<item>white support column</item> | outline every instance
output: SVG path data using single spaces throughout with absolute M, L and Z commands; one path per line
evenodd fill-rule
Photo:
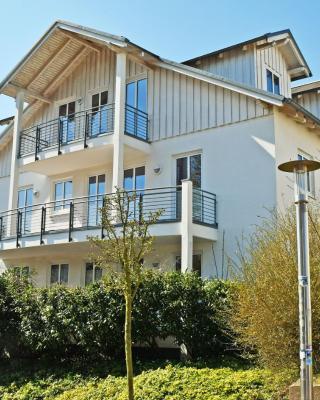
M 125 127 L 125 112 L 126 90 L 126 64 L 127 58 L 125 53 L 118 53 L 116 57 L 116 72 L 115 95 L 114 125 L 113 146 L 114 144 L 113 155 L 113 177 L 112 188 L 114 192 L 116 187 L 121 188 L 123 187 L 124 150 L 123 139 Z
M 183 273 L 188 271 L 191 272 L 193 267 L 193 233 L 192 229 L 193 223 L 193 185 L 191 180 L 183 180 L 182 185 L 181 224 L 181 272 Z
M 8 204 L 8 210 L 13 209 L 17 207 L 17 192 L 19 176 L 18 163 L 18 155 L 20 139 L 20 134 L 22 123 L 23 110 L 24 100 L 24 91 L 18 91 L 16 98 L 16 104 L 14 121 L 13 132 L 12 152 L 11 157 L 11 163 L 10 182 Z

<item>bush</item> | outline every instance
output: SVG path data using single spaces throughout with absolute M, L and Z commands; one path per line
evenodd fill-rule
M 248 243 L 246 250 L 246 255 L 242 260 L 242 274 L 239 284 L 238 293 L 235 299 L 235 307 L 231 315 L 232 325 L 238 335 L 239 343 L 257 354 L 259 360 L 265 365 L 271 368 L 298 368 L 299 362 L 299 341 L 297 265 L 296 242 L 296 226 L 294 210 L 290 210 L 285 214 L 274 214 L 259 227 L 258 227 Z M 313 343 L 318 343 L 320 339 L 320 256 L 319 248 L 320 240 L 320 224 L 319 213 L 317 209 L 310 209 L 310 256 L 311 278 L 313 333 Z M 315 369 L 319 372 L 320 352 L 319 346 L 314 346 L 314 353 Z
M 13 357 L 15 352 L 35 357 L 46 356 L 62 359 L 77 354 L 87 358 L 94 357 L 117 357 L 123 353 L 123 338 L 124 304 L 123 297 L 114 281 L 108 280 L 82 288 L 67 288 L 60 285 L 45 289 L 34 288 L 30 283 L 13 278 L 9 273 L 0 278 L 0 325 L 1 329 L 0 340 Z M 230 283 L 216 280 L 204 281 L 195 274 L 159 273 L 147 271 L 134 303 L 133 320 L 133 335 L 136 344 L 144 344 L 150 347 L 156 347 L 156 338 L 174 337 L 177 345 L 185 344 L 191 356 L 212 358 L 225 352 L 228 346 L 228 337 L 225 331 L 226 324 L 225 317 L 229 302 Z M 8 343 L 15 343 L 16 348 L 8 347 Z M 7 341 L 8 335 L 12 340 Z
M 164 369 L 144 372 L 135 378 L 135 400 L 142 400 L 190 400 L 233 400 L 237 399 L 246 400 L 267 400 L 280 398 L 281 392 L 286 385 L 286 375 L 274 376 L 270 371 L 262 370 L 247 370 L 235 371 L 229 368 L 213 369 L 206 368 L 200 369 L 189 367 L 178 367 L 168 366 Z M 87 384 L 65 392 L 56 398 L 59 400 L 100 400 L 104 399 L 115 400 L 127 400 L 125 379 L 110 376 L 103 380 L 91 380 Z

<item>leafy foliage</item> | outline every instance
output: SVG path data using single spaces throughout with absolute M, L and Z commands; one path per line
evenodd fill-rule
M 67 288 L 59 285 L 44 289 L 35 288 L 27 282 L 14 279 L 9 273 L 0 277 L 0 299 L 4 299 L 1 304 L 0 312 L 3 342 L 3 350 L 10 354 L 11 359 L 16 354 L 37 357 L 43 356 L 60 359 L 67 358 L 77 355 L 88 359 L 93 358 L 118 357 L 123 355 L 124 313 L 125 306 L 123 296 L 115 277 L 111 277 L 101 282 L 82 288 Z M 134 300 L 133 319 L 133 341 L 151 347 L 157 347 L 157 338 L 174 337 L 177 345 L 184 343 L 193 358 L 203 357 L 212 358 L 227 351 L 229 347 L 226 317 L 233 284 L 218 280 L 204 281 L 195 274 L 161 273 L 147 271 L 142 275 L 141 285 Z M 5 340 L 10 335 L 10 341 Z
M 237 364 L 233 366 L 228 362 L 225 366 L 218 368 L 201 363 L 173 364 L 155 362 L 146 364 L 139 363 L 135 367 L 137 374 L 135 379 L 136 395 L 139 400 L 159 400 L 202 399 L 206 400 L 233 399 L 283 399 L 282 395 L 286 392 L 287 383 L 293 381 L 289 373 L 273 374 L 268 370 L 258 369 L 248 369 L 241 367 Z M 60 363 L 56 365 L 22 363 L 2 368 L 0 366 L 0 398 L 6 400 L 47 400 L 58 399 L 63 400 L 72 399 L 76 400 L 125 399 L 125 371 L 124 366 L 113 363 L 100 361 L 99 363 L 83 364 Z
M 257 229 L 247 244 L 246 255 L 242 257 L 242 273 L 235 299 L 235 307 L 230 315 L 233 328 L 238 334 L 238 342 L 249 350 L 256 352 L 259 360 L 266 366 L 277 369 L 288 368 L 298 368 L 299 362 L 298 281 L 296 246 L 296 226 L 294 209 L 284 214 L 274 214 Z M 313 208 L 309 212 L 311 285 L 312 301 L 313 336 L 314 343 L 318 343 L 320 339 L 320 254 L 319 250 L 320 240 L 320 228 L 319 209 Z M 314 346 L 315 369 L 319 371 L 320 351 L 318 346 Z

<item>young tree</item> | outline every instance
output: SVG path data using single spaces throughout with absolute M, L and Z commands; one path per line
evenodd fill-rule
M 108 269 L 109 273 L 113 275 L 114 279 L 118 284 L 124 296 L 126 309 L 125 314 L 125 350 L 127 374 L 128 394 L 128 400 L 134 400 L 132 349 L 132 309 L 134 299 L 143 277 L 143 259 L 150 252 L 152 247 L 153 239 L 149 232 L 150 225 L 156 223 L 161 215 L 162 210 L 151 211 L 145 212 L 143 208 L 143 195 L 135 193 L 131 194 L 123 190 L 117 189 L 113 195 L 109 195 L 104 198 L 104 203 L 101 210 L 102 238 L 89 238 L 93 248 L 92 260 L 95 264 Z M 121 268 L 117 273 L 117 267 Z

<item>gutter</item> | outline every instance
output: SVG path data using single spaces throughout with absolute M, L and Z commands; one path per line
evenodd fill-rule
M 303 113 L 305 117 L 309 118 L 311 120 L 320 127 L 320 119 L 306 109 L 291 98 L 284 98 L 283 103 L 283 104 L 287 104 L 291 106 L 297 111 Z

